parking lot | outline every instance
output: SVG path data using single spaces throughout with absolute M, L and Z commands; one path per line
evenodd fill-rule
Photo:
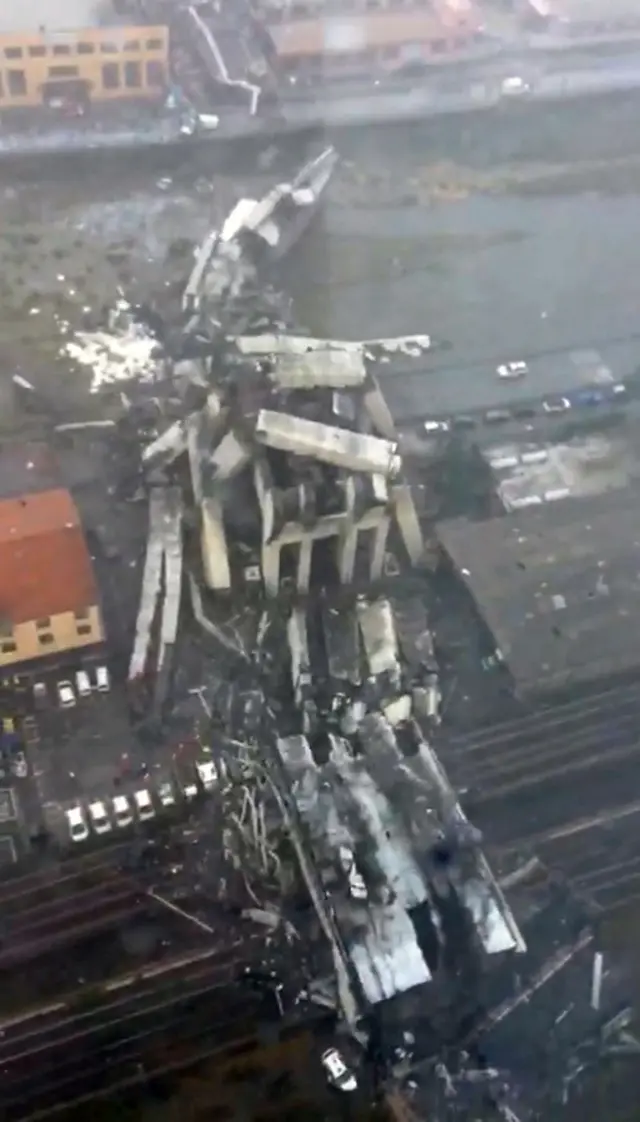
M 6 689 L 2 701 L 2 780 L 8 812 L 0 822 L 1 860 L 14 861 L 36 837 L 48 837 L 63 847 L 138 825 L 163 814 L 177 813 L 181 805 L 214 783 L 209 758 L 197 735 L 179 743 L 146 745 L 132 726 L 125 687 L 113 679 L 105 662 L 99 662 L 77 671 L 58 670 L 23 684 L 12 696 Z

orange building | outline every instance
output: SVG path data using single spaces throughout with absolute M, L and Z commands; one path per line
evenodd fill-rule
M 67 489 L 57 488 L 0 499 L 0 668 L 101 643 L 104 637 L 98 594 L 91 560 L 75 503 Z
M 11 31 L 0 34 L 0 108 L 33 108 L 71 97 L 89 102 L 158 98 L 163 95 L 168 75 L 169 33 L 166 26 L 104 26 L 65 31 Z

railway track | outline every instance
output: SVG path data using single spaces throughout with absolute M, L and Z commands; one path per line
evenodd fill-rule
M 68 892 L 75 887 L 85 887 L 88 879 L 91 884 L 100 873 L 108 872 L 112 873 L 131 850 L 131 841 L 115 843 L 107 847 L 71 858 L 50 867 L 42 867 L 33 872 L 17 876 L 11 874 L 0 880 L 0 910 L 4 913 L 7 907 L 20 907 L 20 901 L 31 895 L 40 900 L 45 900 Z
M 597 814 L 574 819 L 557 827 L 524 836 L 504 847 L 499 847 L 496 856 L 499 861 L 507 855 L 518 854 L 526 866 L 528 855 L 534 855 L 549 869 L 557 869 L 566 877 L 577 892 L 593 902 L 604 912 L 616 911 L 640 900 L 640 799 Z
M 526 789 L 549 784 L 558 779 L 635 757 L 640 758 L 640 691 L 636 685 L 625 685 L 579 701 L 571 702 L 465 736 L 444 737 L 438 748 L 453 785 L 472 793 L 474 803 L 500 799 Z
M 159 981 L 156 975 L 153 988 L 134 992 L 117 991 L 99 1007 L 54 1021 L 52 1013 L 41 1023 L 7 1025 L 0 1046 L 0 1097 L 6 1122 L 61 1111 L 80 1098 L 110 1093 L 117 1087 L 148 1080 L 160 1072 L 175 1069 L 211 1053 L 233 1040 L 245 1036 L 258 1004 L 257 994 L 235 989 L 232 1002 L 224 988 L 234 981 L 238 965 L 238 946 L 204 953 Z
M 94 933 L 119 925 L 141 911 L 152 910 L 153 904 L 141 885 L 131 878 L 112 869 L 100 871 L 99 878 L 80 887 L 77 879 L 66 876 L 14 894 L 0 901 L 0 921 L 2 925 L 2 941 L 0 945 L 0 971 L 40 956 L 68 943 L 76 943 Z

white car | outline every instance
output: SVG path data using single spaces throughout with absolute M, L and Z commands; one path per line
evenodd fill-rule
M 174 791 L 171 782 L 166 781 L 159 784 L 158 789 L 158 797 L 162 806 L 170 806 L 175 804 L 176 800 Z
M 439 433 L 445 433 L 450 431 L 450 423 L 445 420 L 429 420 L 424 423 L 424 432 L 429 435 Z
M 198 786 L 194 783 L 192 784 L 186 784 L 183 788 L 183 793 L 186 800 L 189 801 L 196 799 L 199 793 Z
M 76 706 L 76 696 L 71 681 L 64 680 L 57 683 L 57 690 L 59 706 L 64 709 L 69 709 Z
M 127 797 L 123 795 L 117 795 L 113 797 L 112 803 L 114 816 L 117 825 L 122 828 L 129 826 L 133 821 L 133 811 L 130 803 Z
M 139 818 L 143 821 L 151 818 L 155 816 L 155 810 L 150 793 L 145 787 L 133 792 L 133 796 Z
M 571 408 L 571 402 L 567 397 L 546 398 L 541 405 L 545 413 L 559 413 L 567 411 Z
M 501 90 L 503 95 L 510 96 L 518 96 L 530 92 L 531 87 L 524 79 L 518 76 L 512 76 L 502 80 Z
M 328 1048 L 323 1053 L 321 1059 L 322 1064 L 328 1078 L 332 1085 L 342 1091 L 349 1092 L 354 1092 L 357 1088 L 357 1080 L 353 1071 L 349 1068 L 336 1048 Z
M 28 775 L 28 764 L 26 756 L 24 752 L 19 750 L 12 754 L 11 759 L 11 768 L 14 775 L 18 778 L 25 779 Z
M 81 697 L 88 697 L 91 695 L 92 691 L 90 680 L 87 672 L 83 670 L 78 670 L 75 676 L 77 694 Z
M 95 687 L 98 692 L 105 693 L 110 692 L 110 677 L 108 669 L 106 665 L 100 665 L 95 668 Z
M 86 821 L 82 807 L 78 806 L 74 806 L 65 811 L 70 837 L 75 842 L 81 842 L 85 840 L 89 837 L 89 828 Z
M 205 790 L 212 790 L 217 786 L 218 780 L 218 773 L 215 765 L 212 760 L 205 760 L 203 761 L 198 761 L 195 765 L 198 777 Z
M 347 846 L 339 846 L 339 861 L 347 877 L 349 892 L 353 899 L 360 900 L 365 900 L 369 897 L 365 881 L 355 864 L 355 857 L 353 851 Z
M 88 810 L 89 818 L 95 832 L 100 835 L 111 831 L 112 825 L 104 803 L 98 800 L 89 805 Z
M 506 380 L 515 380 L 524 377 L 528 371 L 527 363 L 523 361 L 510 361 L 497 367 L 497 374 L 499 378 Z

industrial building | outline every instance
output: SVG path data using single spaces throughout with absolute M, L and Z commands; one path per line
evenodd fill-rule
M 638 666 L 637 622 L 640 599 L 640 544 L 634 523 L 638 489 L 631 487 L 604 493 L 591 498 L 539 503 L 523 511 L 475 522 L 463 519 L 440 523 L 436 531 L 443 551 L 470 592 L 521 695 L 539 694 L 622 674 Z
M 46 446 L 6 443 L 0 450 L 2 477 L 0 510 L 0 667 L 10 667 L 96 645 L 103 641 L 104 635 L 98 592 L 91 560 L 75 503 L 68 490 L 61 485 L 54 458 Z
M 127 101 L 163 100 L 168 79 L 169 31 L 167 26 L 102 26 L 90 20 L 91 5 L 80 4 L 64 8 L 64 21 L 59 21 L 60 6 L 55 14 L 56 24 L 52 25 L 47 18 L 38 20 L 28 6 L 20 9 L 8 23 L 3 19 L 0 24 L 0 110 L 74 107 L 85 112 L 91 104 Z M 50 5 L 35 5 L 44 9 Z

